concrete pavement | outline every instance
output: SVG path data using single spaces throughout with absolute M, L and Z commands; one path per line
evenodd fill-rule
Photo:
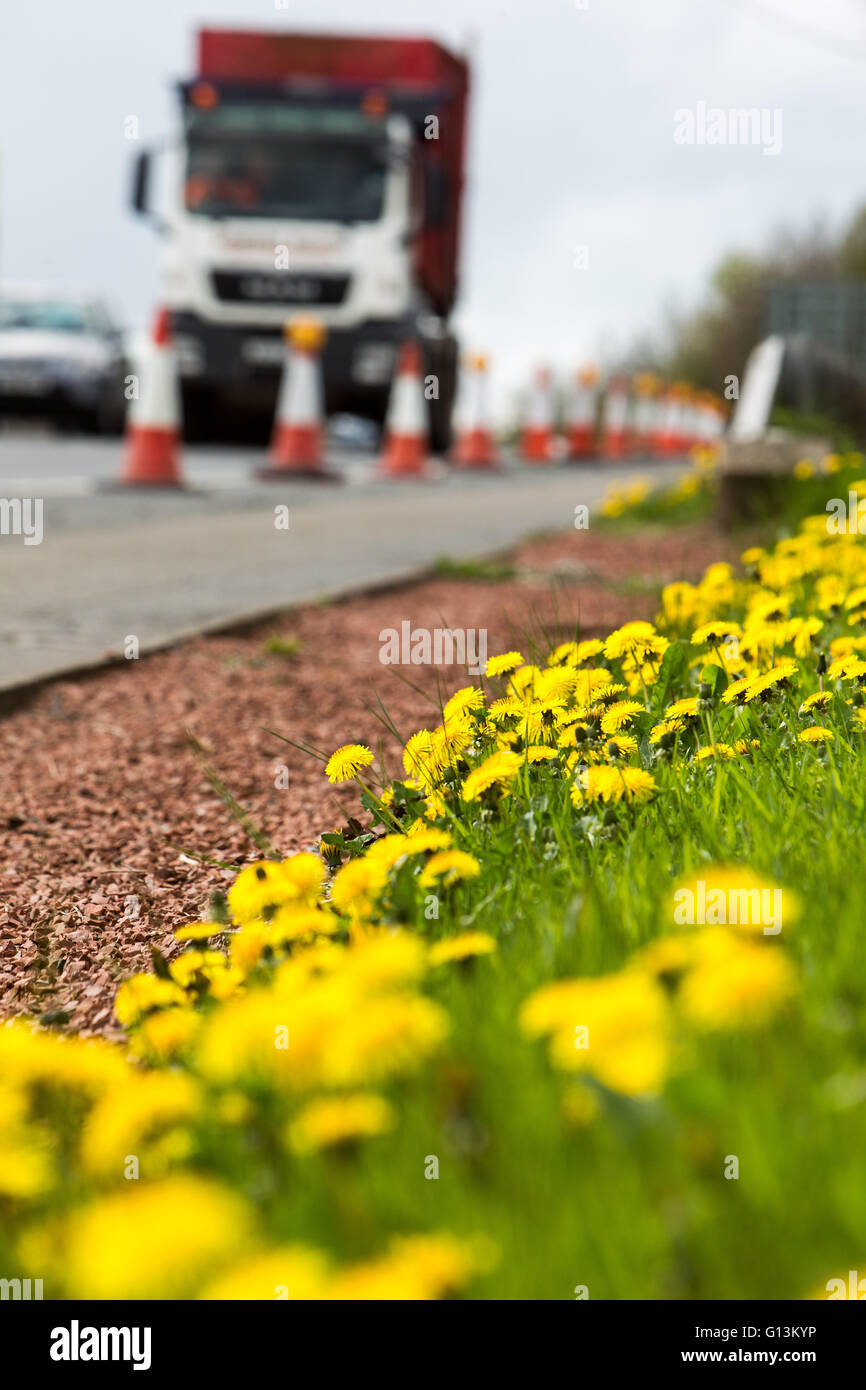
M 194 488 L 186 493 L 98 492 L 97 483 L 116 474 L 120 445 L 115 441 L 2 437 L 0 441 L 0 497 L 43 498 L 43 543 L 26 547 L 21 536 L 0 535 L 0 691 L 121 656 L 128 636 L 136 637 L 142 654 L 191 634 L 274 613 L 300 603 L 417 576 L 441 556 L 463 558 L 493 553 L 537 531 L 569 529 L 577 504 L 597 505 L 613 478 L 649 471 L 660 480 L 676 476 L 683 464 L 580 465 L 530 469 L 513 465 L 502 475 L 442 473 L 436 481 L 387 483 L 375 480 L 372 461 L 347 457 L 337 460 L 344 481 L 339 485 L 290 482 L 277 486 L 252 482 L 251 472 L 263 459 L 254 449 L 187 449 L 185 467 Z M 278 528 L 276 508 L 288 508 L 289 529 Z

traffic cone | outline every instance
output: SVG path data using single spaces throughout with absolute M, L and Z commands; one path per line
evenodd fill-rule
M 587 367 L 578 372 L 570 397 L 567 410 L 566 431 L 569 457 L 573 459 L 591 457 L 595 451 L 596 444 L 595 440 L 599 373 L 594 367 Z
M 629 383 L 624 377 L 614 377 L 608 383 L 602 413 L 602 455 L 609 459 L 617 459 L 623 457 L 627 448 L 627 433 L 629 402 Z
M 181 402 L 170 312 L 161 307 L 157 312 L 141 373 L 139 394 L 131 403 L 127 423 L 125 457 L 120 479 L 120 486 L 178 487 L 183 486 L 180 467 L 181 445 Z
M 657 421 L 659 405 L 658 393 L 660 385 L 658 377 L 652 372 L 642 372 L 637 375 L 634 381 L 634 400 L 631 435 L 632 452 L 643 455 L 652 452 L 654 439 L 657 429 Z
M 456 467 L 468 469 L 496 469 L 500 467 L 497 451 L 489 421 L 489 408 L 487 396 L 487 359 L 481 355 L 467 358 L 456 411 L 457 422 L 456 437 L 452 458 Z
M 334 480 L 324 463 L 324 428 L 325 422 L 321 359 L 327 335 L 326 327 L 316 319 L 306 318 L 288 321 L 284 328 L 287 350 L 269 453 L 269 467 L 260 471 L 259 476 L 265 478 L 290 476 Z
M 524 426 L 521 437 L 521 453 L 524 460 L 533 464 L 553 461 L 554 455 L 554 404 L 551 372 L 547 367 L 541 367 L 535 372 Z
M 407 477 L 422 478 L 428 475 L 429 457 L 429 424 L 423 384 L 423 368 L 420 348 L 416 340 L 406 340 L 400 348 L 385 424 L 384 448 L 380 462 L 380 474 L 385 477 Z
M 656 442 L 658 452 L 667 455 L 680 454 L 684 449 L 685 411 L 689 392 L 687 386 L 680 382 L 670 386 L 662 403 L 659 420 L 659 429 Z

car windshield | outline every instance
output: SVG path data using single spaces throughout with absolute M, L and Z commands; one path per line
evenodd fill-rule
M 64 301 L 21 301 L 0 299 L 0 329 L 32 329 L 75 332 L 85 332 L 91 327 L 85 306 Z
M 229 138 L 202 134 L 189 140 L 184 204 L 191 213 L 214 216 L 249 216 L 337 222 L 372 222 L 381 218 L 387 169 L 378 145 L 366 140 L 325 138 L 285 139 Z

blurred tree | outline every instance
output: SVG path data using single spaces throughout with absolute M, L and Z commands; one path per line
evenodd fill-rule
M 750 350 L 766 333 L 767 290 L 774 284 L 855 278 L 866 279 L 866 205 L 859 209 L 840 238 L 834 238 L 819 221 L 804 230 L 782 228 L 775 233 L 765 250 L 758 254 L 735 251 L 726 255 L 713 272 L 706 301 L 695 310 L 684 313 L 669 312 L 665 341 L 644 361 L 669 379 L 686 379 L 698 386 L 721 393 L 726 376 L 734 374 L 741 376 Z
M 866 278 L 866 204 L 856 214 L 842 240 L 839 251 L 839 263 L 842 274 L 846 277 L 861 279 Z

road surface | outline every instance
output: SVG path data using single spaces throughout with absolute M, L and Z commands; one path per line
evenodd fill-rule
M 141 654 L 193 634 L 281 611 L 300 603 L 416 576 L 440 557 L 463 558 L 493 553 L 535 532 L 571 528 L 578 504 L 594 509 L 613 479 L 650 472 L 661 481 L 678 475 L 683 463 L 586 464 L 528 468 L 509 461 L 503 474 L 455 474 L 441 464 L 433 481 L 382 482 L 371 459 L 334 456 L 341 480 L 337 485 L 305 482 L 261 483 L 253 475 L 265 458 L 254 449 L 187 448 L 183 465 L 190 488 L 181 492 L 108 491 L 103 488 L 118 473 L 121 442 L 8 433 L 0 435 L 0 499 L 42 500 L 42 543 L 25 545 L 22 535 L 0 534 L 0 691 L 122 656 L 127 638 L 136 638 Z

